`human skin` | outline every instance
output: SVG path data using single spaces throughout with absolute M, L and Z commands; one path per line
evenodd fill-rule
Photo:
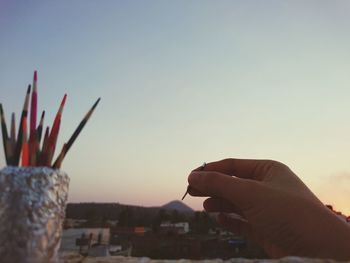
M 268 160 L 227 159 L 209 163 L 202 170 L 194 169 L 188 177 L 189 187 L 188 193 L 193 196 L 210 196 L 203 202 L 204 209 L 208 212 L 219 212 L 218 223 L 235 233 L 243 235 L 259 244 L 271 258 L 277 258 L 290 255 L 296 256 L 322 258 L 330 258 L 338 260 L 350 260 L 350 224 L 345 222 L 323 204 L 298 177 L 285 165 L 279 162 Z M 244 220 L 230 217 L 229 213 L 239 214 Z

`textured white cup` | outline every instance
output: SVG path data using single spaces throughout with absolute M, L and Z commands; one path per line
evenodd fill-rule
M 58 262 L 58 251 L 60 244 L 63 221 L 65 217 L 65 210 L 69 186 L 69 177 L 62 171 L 44 167 L 13 167 L 9 166 L 4 168 L 0 171 L 0 261 L 4 263 L 53 263 Z

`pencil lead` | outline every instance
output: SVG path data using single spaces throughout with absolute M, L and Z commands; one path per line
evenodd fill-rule
M 34 73 L 34 77 L 33 78 L 35 83 L 37 80 L 37 70 L 35 70 Z

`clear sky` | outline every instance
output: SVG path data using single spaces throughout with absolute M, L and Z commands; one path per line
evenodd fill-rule
M 102 97 L 101 103 L 66 158 L 62 168 L 71 176 L 70 202 L 115 202 L 150 206 L 163 204 L 174 199 L 180 199 L 186 189 L 188 172 L 203 163 L 228 157 L 247 158 L 272 158 L 288 164 L 324 202 L 333 204 L 338 209 L 350 215 L 350 1 L 259 1 L 20 1 L 0 0 L 0 100 L 4 106 L 8 119 L 12 111 L 20 113 L 27 84 L 31 83 L 33 71 L 38 69 L 39 85 L 39 109 L 47 109 L 46 124 L 51 124 L 63 94 L 69 94 L 63 115 L 59 145 L 67 140 L 86 112 L 98 97 Z M 201 199 L 187 197 L 184 203 L 201 210 Z M 4 166 L 4 158 L 1 150 L 0 165 Z

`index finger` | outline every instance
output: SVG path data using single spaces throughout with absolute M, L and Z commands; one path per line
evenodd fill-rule
M 230 202 L 236 206 L 240 209 L 244 210 L 243 208 L 251 205 L 255 200 L 257 195 L 261 188 L 259 182 L 252 180 L 247 180 L 234 176 L 230 177 L 225 174 L 217 172 L 209 171 L 194 171 L 189 175 L 188 180 L 191 190 L 192 188 L 203 196 L 208 196 L 226 200 Z M 192 195 L 192 191 L 188 193 Z
M 224 159 L 219 161 L 207 163 L 203 170 L 204 171 L 213 171 L 222 173 L 228 175 L 246 179 L 252 179 L 260 181 L 264 179 L 266 175 L 271 168 L 279 162 L 268 160 L 244 159 L 227 158 L 229 159 Z

